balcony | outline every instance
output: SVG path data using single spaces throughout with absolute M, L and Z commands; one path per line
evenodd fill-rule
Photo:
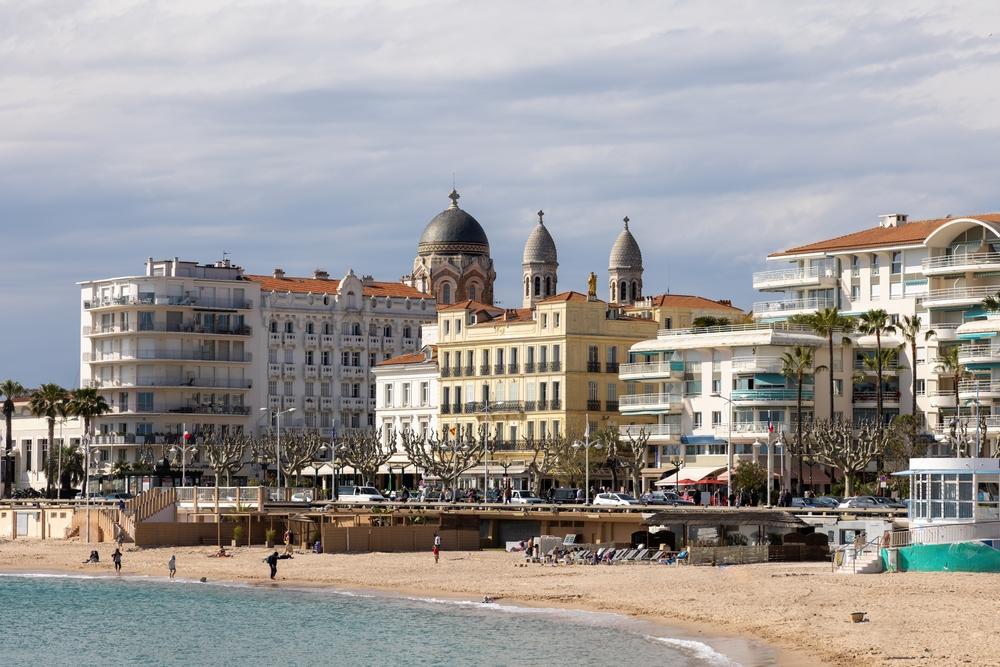
M 440 369 L 440 374 L 442 378 L 449 378 L 452 374 L 452 370 L 446 366 L 442 366 Z
M 379 348 L 381 344 L 381 339 L 377 336 L 371 336 L 371 334 L 368 338 L 368 346 L 371 348 Z
M 677 336 L 686 336 L 694 334 L 722 334 L 764 332 L 786 332 L 798 334 L 808 334 L 812 336 L 816 336 L 812 329 L 806 325 L 794 324 L 782 321 L 763 322 L 760 321 L 748 324 L 740 324 L 705 327 L 697 327 L 673 329 L 658 329 L 657 338 L 667 339 Z
M 227 355 L 193 350 L 188 351 L 142 350 L 134 354 L 104 353 L 91 354 L 86 352 L 83 356 L 83 361 L 87 363 L 122 362 L 151 360 L 156 361 L 179 361 L 216 362 L 238 364 L 249 363 L 253 360 L 251 353 L 231 353 Z
M 327 334 L 322 334 L 320 340 L 322 347 L 326 348 L 335 347 L 335 336 Z
M 318 366 L 308 364 L 304 366 L 304 373 L 306 378 L 314 378 L 318 377 Z
M 504 364 L 500 363 L 494 365 L 493 370 L 493 374 L 498 375 L 504 375 Z
M 442 414 L 446 415 L 451 414 L 451 407 L 453 407 L 449 404 L 442 404 L 440 407 L 441 414 Z
M 319 336 L 316 334 L 308 334 L 308 333 L 304 335 L 304 342 L 306 347 L 310 347 L 314 348 L 319 346 Z
M 320 373 L 321 377 L 326 378 L 330 378 L 334 376 L 334 367 L 331 365 L 321 365 L 320 368 Z
M 959 274 L 969 272 L 987 272 L 1000 271 L 1000 253 L 963 253 L 959 254 L 929 257 L 922 261 L 922 270 L 925 275 L 938 275 Z
M 358 397 L 342 397 L 340 400 L 340 409 L 354 412 L 363 411 L 365 410 L 367 399 Z
M 185 296 L 158 296 L 137 298 L 129 296 L 106 299 L 85 300 L 84 309 L 115 308 L 130 306 L 156 306 L 191 307 L 233 310 L 247 310 L 252 308 L 252 302 L 244 299 L 228 299 L 204 298 L 189 295 Z
M 520 401 L 492 401 L 488 402 L 466 403 L 466 414 L 505 414 L 520 413 L 525 411 L 524 404 Z
M 511 375 L 515 375 L 519 373 L 518 368 L 518 363 L 509 363 L 507 366 L 507 373 Z
M 390 350 L 396 348 L 396 342 L 397 338 L 393 336 L 384 336 L 381 341 L 382 348 Z
M 730 397 L 732 401 L 739 403 L 752 403 L 759 402 L 764 403 L 773 402 L 796 403 L 799 391 L 795 388 L 769 388 L 767 389 L 740 389 L 732 390 Z M 814 398 L 814 390 L 802 388 L 802 401 L 812 401 Z
M 594 411 L 601 411 L 601 404 L 600 400 L 588 399 L 587 402 L 587 410 Z
M 349 348 L 365 348 L 365 337 L 358 335 L 341 335 L 341 346 Z
M 1000 289 L 998 285 L 990 286 L 958 287 L 931 290 L 917 298 L 925 308 L 978 305 L 985 297 L 995 295 Z
M 619 426 L 619 437 L 626 440 L 630 437 L 638 439 L 642 433 L 649 436 L 649 442 L 655 444 L 661 441 L 678 438 L 683 434 L 680 424 L 647 424 L 645 425 L 629 425 Z
M 334 401 L 332 397 L 320 397 L 320 409 L 324 411 L 328 411 L 333 410 L 334 405 Z
M 367 372 L 365 368 L 358 366 L 341 366 L 340 369 L 342 377 L 353 378 L 363 378 L 367 376 Z
M 1000 345 L 985 343 L 965 343 L 960 346 L 958 356 L 960 363 L 965 364 L 993 364 L 1000 363 Z
M 555 411 L 553 410 L 558 410 L 562 409 L 562 402 L 558 399 L 552 399 L 549 403 L 549 409 Z
M 268 404 L 270 408 L 275 409 L 280 409 L 281 405 L 281 396 L 269 396 L 268 400 Z
M 609 412 L 617 412 L 619 409 L 619 402 L 614 400 L 607 400 L 605 403 L 605 410 Z
M 297 402 L 296 397 L 292 396 L 284 396 L 282 400 L 282 405 L 284 409 L 295 407 Z
M 479 368 L 480 374 L 484 376 L 491 374 L 491 366 L 488 364 L 481 364 Z
M 870 390 L 867 389 L 863 390 L 856 390 L 852 392 L 852 403 L 873 403 L 877 402 L 877 391 L 873 389 Z M 882 393 L 882 399 L 884 404 L 894 403 L 898 405 L 900 398 L 900 391 L 897 389 L 894 390 L 886 389 Z
M 285 377 L 294 377 L 296 374 L 296 368 L 295 364 L 291 363 L 284 363 L 282 366 L 282 375 Z
M 550 361 L 548 367 L 548 371 L 553 373 L 561 371 L 561 361 Z
M 534 400 L 529 400 L 524 402 L 524 408 L 526 412 L 536 411 L 538 408 L 538 401 Z
M 91 327 L 83 327 L 84 336 L 94 336 L 116 334 L 152 334 L 163 333 L 232 336 L 250 336 L 252 332 L 251 327 L 245 325 L 230 327 L 211 326 L 207 327 L 202 324 L 190 321 L 177 324 L 168 324 L 164 322 L 143 323 L 142 325 L 133 324 L 126 326 L 115 325 Z
M 593 360 L 587 362 L 586 368 L 587 372 L 596 373 L 601 372 L 601 365 L 599 361 L 591 361 Z
M 638 363 L 630 363 L 622 364 L 619 368 L 619 375 L 621 380 L 664 379 L 668 379 L 682 373 L 684 369 L 684 363 L 681 361 L 666 361 L 664 362 Z
M 929 399 L 931 407 L 936 408 L 956 408 L 956 402 L 954 390 L 947 390 L 928 391 L 927 395 Z
M 1000 381 L 976 380 L 966 380 L 959 383 L 959 394 L 961 399 L 985 399 L 1000 398 Z
M 451 375 L 454 377 L 462 377 L 462 367 L 460 366 L 454 366 L 451 370 Z
M 464 367 L 464 371 L 463 372 L 466 377 L 473 377 L 475 373 L 475 369 L 472 365 L 468 365 Z
M 297 338 L 296 334 L 292 333 L 285 333 L 282 335 L 283 339 L 283 345 L 288 346 L 294 346 L 297 342 Z
M 402 340 L 402 345 L 403 349 L 408 350 L 414 350 L 417 346 L 417 339 L 412 337 L 403 337 Z
M 732 372 L 739 373 L 754 373 L 758 372 L 777 373 L 781 372 L 782 365 L 780 358 L 770 357 L 745 356 L 741 357 L 734 357 L 731 362 Z
M 280 346 L 282 342 L 283 338 L 281 333 L 273 333 L 273 332 L 268 335 L 269 344 L 273 346 Z
M 812 312 L 826 308 L 830 308 L 836 305 L 834 299 L 823 297 L 815 297 L 802 299 L 789 299 L 757 302 L 753 306 L 753 316 L 758 317 L 784 317 L 796 314 Z
M 531 374 L 535 372 L 536 366 L 535 362 L 525 362 L 524 367 L 524 374 Z
M 549 402 L 544 398 L 536 401 L 536 408 L 538 411 L 542 411 L 550 409 Z
M 373 412 L 376 408 L 376 399 L 374 398 L 368 398 L 367 401 L 366 405 L 368 410 Z
M 864 374 L 876 374 L 877 370 L 874 366 L 870 366 L 862 359 L 855 359 L 854 364 L 854 370 L 860 371 Z M 896 374 L 900 369 L 905 367 L 900 364 L 898 358 L 889 363 L 883 364 L 883 373 Z
M 143 405 L 132 411 L 125 411 L 118 414 L 167 414 L 171 415 L 180 414 L 215 415 L 230 416 L 246 416 L 250 414 L 250 407 L 239 405 L 190 403 L 179 405 Z
M 313 397 L 305 397 L 303 401 L 303 407 L 304 411 L 308 412 L 312 412 L 316 411 L 318 407 L 317 400 Z
M 642 394 L 624 395 L 619 397 L 619 408 L 623 414 L 660 413 L 678 411 L 682 406 L 682 395 L 675 393 L 646 393 Z
M 765 422 L 756 421 L 752 422 L 732 422 L 731 432 L 729 423 L 717 424 L 713 425 L 713 431 L 717 437 L 727 437 L 730 432 L 735 436 L 759 437 L 765 440 L 771 433 L 775 436 L 783 430 L 788 430 L 789 426 L 782 422 Z
M 462 403 L 451 403 L 451 414 L 462 414 L 463 410 L 462 411 L 463 406 Z
M 752 279 L 753 289 L 762 291 L 773 290 L 782 290 L 790 288 L 806 288 L 815 287 L 822 288 L 833 287 L 836 283 L 836 275 L 832 266 L 813 266 L 806 268 L 791 268 L 758 272 L 753 273 Z
M 224 388 L 244 390 L 252 388 L 252 380 L 246 379 L 187 377 L 150 376 L 141 376 L 135 380 L 107 380 L 95 379 L 90 381 L 90 385 L 97 388 L 110 387 L 155 387 L 184 389 L 189 388 Z

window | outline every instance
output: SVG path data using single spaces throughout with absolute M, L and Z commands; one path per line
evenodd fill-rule
M 897 251 L 892 253 L 891 258 L 891 274 L 902 274 L 902 252 Z
M 342 351 L 341 358 L 341 365 L 346 367 L 350 365 L 350 353 L 347 351 Z
M 268 391 L 269 395 L 277 395 L 277 380 L 270 380 L 268 383 Z
M 462 330 L 462 319 L 456 319 L 455 322 L 455 331 L 456 335 L 461 334 Z
M 129 407 L 128 392 L 119 392 L 119 403 L 118 403 L 120 411 L 128 411 Z
M 843 379 L 834 379 L 834 396 L 843 396 Z
M 554 316 L 554 328 L 559 328 L 561 323 L 561 313 L 555 313 Z
M 289 334 L 294 333 L 294 326 L 292 321 L 290 320 L 289 320 L 285 322 L 284 332 Z
M 429 397 L 429 382 L 422 382 L 420 385 L 420 405 L 424 406 L 428 405 Z
M 541 319 L 541 325 L 543 329 L 548 327 L 548 315 L 545 313 L 543 313 Z
M 722 425 L 722 411 L 712 411 L 712 423 L 713 427 L 716 427 Z
M 305 365 L 314 365 L 314 351 L 308 349 L 305 353 Z
M 327 366 L 331 366 L 331 353 L 328 351 L 323 351 L 321 354 L 321 361 L 322 365 Z
M 276 347 L 269 350 L 268 359 L 269 357 L 269 363 L 278 363 L 277 351 Z
M 310 397 L 314 396 L 314 386 L 315 386 L 313 382 L 305 382 L 305 395 Z
M 872 300 L 880 298 L 880 284 L 877 282 L 873 282 L 871 285 L 870 295 Z
M 561 362 L 561 346 L 558 344 L 554 344 L 552 348 L 552 362 L 557 363 Z
M 617 363 L 617 346 L 607 346 L 607 354 L 606 361 L 613 363 Z
M 450 321 L 448 320 L 444 320 L 443 323 L 443 333 L 447 336 L 450 332 Z
M 404 338 L 412 338 L 412 331 L 411 326 L 407 325 L 403 327 L 403 334 L 402 334 Z
M 693 429 L 699 429 L 702 427 L 703 417 L 703 413 L 699 412 L 695 412 L 693 415 Z
M 617 383 L 607 383 L 607 401 L 617 401 Z
M 721 393 L 721 378 L 713 378 L 712 383 L 712 393 L 717 394 Z
M 452 295 L 451 286 L 448 282 L 442 285 L 441 296 L 441 300 L 443 304 L 450 304 L 452 299 Z
M 149 331 L 154 329 L 154 313 L 151 311 L 138 311 L 138 329 L 141 331 Z
M 598 383 L 592 381 L 588 383 L 588 400 L 594 401 L 599 400 L 598 398 L 599 394 Z
M 442 405 L 446 406 L 450 405 L 450 387 L 442 387 Z
M 468 299 L 475 301 L 477 298 L 477 290 L 475 285 L 470 285 L 468 288 Z
M 402 385 L 402 405 L 405 407 L 410 405 L 411 397 L 411 384 L 405 381 Z
M 331 397 L 332 393 L 332 383 L 328 382 L 321 382 L 320 385 L 321 397 Z
M 29 440 L 22 440 L 22 448 L 24 453 L 25 467 L 26 471 L 32 471 L 32 440 L 28 439 Z
M 390 383 L 384 386 L 384 407 L 393 407 L 393 387 Z
M 917 379 L 916 384 L 916 391 L 917 395 L 921 395 L 925 394 L 925 379 Z
M 315 332 L 315 326 L 313 322 L 308 322 L 306 325 L 306 331 L 304 331 L 308 334 L 314 334 Z
M 271 333 L 278 333 L 278 325 L 276 321 L 275 320 L 271 320 L 270 324 L 269 329 Z
M 286 349 L 284 353 L 284 359 L 285 363 L 293 363 L 293 349 Z
M 361 352 L 352 352 L 351 359 L 351 366 L 356 367 L 361 367 Z
M 383 328 L 383 336 L 386 337 L 392 337 L 393 333 L 392 326 L 390 325 L 385 325 Z
M 671 329 L 672 327 L 672 319 L 671 317 L 668 317 L 664 318 L 664 328 L 667 329 Z
M 876 254 L 872 254 L 870 262 L 870 269 L 874 272 L 879 269 L 879 256 Z
M 153 412 L 153 392 L 139 392 L 137 395 L 137 412 Z

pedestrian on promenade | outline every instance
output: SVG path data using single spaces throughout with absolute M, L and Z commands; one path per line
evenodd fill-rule
M 438 564 L 439 560 L 441 545 L 441 538 L 439 534 L 435 531 L 434 536 L 432 552 L 434 557 L 435 564 Z
M 114 566 L 116 574 L 120 575 L 121 569 L 121 564 L 122 554 L 119 548 L 116 548 L 112 555 L 112 559 Z
M 172 554 L 169 560 L 168 559 L 168 564 L 169 578 L 172 579 L 175 577 L 176 571 L 176 556 Z
M 263 560 L 269 565 L 270 569 L 270 579 L 274 581 L 277 571 L 278 552 L 274 551 L 271 555 Z

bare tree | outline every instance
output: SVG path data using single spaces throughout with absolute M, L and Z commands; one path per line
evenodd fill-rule
M 642 469 L 646 467 L 647 459 L 647 443 L 651 434 L 644 428 L 640 427 L 639 433 L 633 436 L 632 429 L 627 429 L 627 441 L 619 440 L 619 448 L 624 468 L 631 478 L 633 485 L 633 491 L 636 495 L 640 494 Z
M 601 447 L 592 442 L 591 447 L 596 451 L 588 453 L 587 447 L 577 445 L 580 439 L 569 434 L 549 437 L 548 449 L 553 461 L 552 474 L 561 482 L 573 486 L 578 483 L 583 483 L 587 476 L 588 466 L 591 474 L 604 463 L 600 456 Z
M 220 486 L 219 481 L 224 474 L 226 481 L 226 486 L 231 485 L 231 475 L 237 473 L 244 465 L 246 454 L 251 448 L 251 436 L 241 433 L 228 433 L 223 436 L 210 435 L 202 447 L 206 462 L 216 475 L 216 486 Z
M 411 431 L 404 431 L 401 435 L 402 446 L 412 464 L 425 473 L 439 478 L 444 486 L 452 487 L 460 476 L 482 459 L 484 448 L 484 438 L 475 436 L 468 437 L 460 435 L 450 439 L 441 440 L 433 433 L 429 435 L 417 434 Z
M 320 448 L 324 446 L 325 440 L 316 432 L 293 431 L 282 433 L 279 452 L 275 435 L 269 433 L 261 438 L 259 449 L 264 451 L 267 460 L 278 461 L 280 452 L 280 468 L 285 475 L 284 484 L 288 483 L 287 479 L 293 475 L 298 477 L 306 466 L 317 460 Z
M 550 439 L 545 437 L 539 438 L 532 436 L 525 436 L 522 440 L 521 449 L 531 456 L 526 465 L 532 492 L 537 496 L 541 494 L 541 481 L 543 477 L 552 474 L 556 467 L 557 460 L 553 453 L 553 448 Z
M 829 423 L 824 421 L 816 423 L 807 434 L 813 454 L 818 460 L 840 469 L 845 476 L 845 492 L 847 496 L 853 495 L 854 478 L 872 461 L 884 453 L 892 436 L 891 430 L 870 422 L 863 422 L 857 432 L 850 422 Z
M 395 452 L 398 435 L 394 428 L 388 427 L 384 438 L 382 429 L 374 430 L 360 430 L 350 433 L 341 440 L 337 449 L 337 456 L 338 460 L 352 467 L 362 478 L 365 484 L 373 484 L 375 476 L 381 466 L 388 462 Z

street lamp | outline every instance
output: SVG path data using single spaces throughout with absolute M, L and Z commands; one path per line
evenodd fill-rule
M 590 438 L 590 432 L 589 413 L 586 417 L 587 421 L 585 431 L 585 442 L 576 441 L 572 446 L 577 449 L 582 447 L 585 451 L 585 504 L 590 504 L 589 487 L 589 452 L 592 447 L 596 449 L 602 449 L 600 441 L 591 443 Z
M 280 494 L 281 484 L 281 416 L 284 414 L 295 412 L 297 408 L 293 407 L 283 411 L 273 411 L 268 407 L 263 407 L 259 410 L 268 412 L 269 418 L 273 415 L 276 421 L 276 448 L 277 486 Z
M 60 429 L 59 446 L 57 454 L 57 497 L 61 499 L 62 489 L 62 479 L 61 475 L 62 471 L 62 451 L 64 447 L 64 443 L 63 426 L 69 421 L 74 421 L 78 420 L 78 417 L 63 417 L 60 421 Z
M 727 456 L 727 503 L 732 495 L 733 456 L 734 456 L 732 440 L 732 426 L 734 405 L 731 399 L 723 396 L 718 393 L 712 393 L 711 397 L 719 398 L 727 402 L 730 408 L 728 423 Z
M 771 442 L 770 430 L 767 437 L 767 468 L 766 497 L 766 504 L 769 508 L 771 505 L 771 498 L 773 482 L 773 448 Z M 752 444 L 759 452 L 759 447 L 764 445 L 758 439 Z
M 197 453 L 197 446 L 189 443 L 192 435 L 185 429 L 182 435 L 181 443 L 171 446 L 170 453 L 176 457 L 180 453 L 182 461 L 182 487 L 186 485 L 186 457 L 188 453 L 193 455 Z M 216 480 L 216 486 L 219 486 L 218 480 Z
M 331 501 L 337 501 L 337 461 L 336 456 L 339 449 L 333 439 L 332 440 L 328 447 L 326 444 L 322 445 L 318 451 L 324 457 L 328 451 L 330 454 L 330 462 L 332 473 L 332 478 Z M 390 478 L 391 476 L 391 469 L 390 471 Z

